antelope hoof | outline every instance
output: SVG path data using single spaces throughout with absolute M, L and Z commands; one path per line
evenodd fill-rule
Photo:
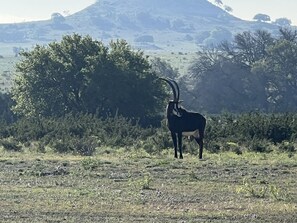
M 183 156 L 181 154 L 179 158 L 182 159 L 183 159 Z

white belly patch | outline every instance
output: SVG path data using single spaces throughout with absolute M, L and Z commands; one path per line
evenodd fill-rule
M 182 135 L 185 136 L 189 136 L 187 137 L 193 136 L 195 138 L 199 138 L 199 131 L 197 130 L 189 132 L 183 132 Z

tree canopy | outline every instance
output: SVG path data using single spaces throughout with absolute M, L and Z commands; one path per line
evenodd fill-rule
M 163 102 L 166 95 L 162 84 L 156 81 L 157 77 L 156 73 L 152 71 L 151 66 L 147 58 L 142 51 L 134 51 L 126 41 L 120 40 L 110 42 L 109 46 L 105 46 L 101 41 L 94 40 L 89 36 L 81 36 L 77 34 L 64 36 L 61 42 L 53 42 L 46 46 L 37 45 L 31 52 L 21 52 L 22 59 L 17 65 L 17 69 L 18 75 L 15 81 L 12 91 L 13 98 L 16 103 L 13 109 L 17 114 L 27 116 L 62 116 L 68 113 L 78 113 L 78 112 L 98 114 L 105 117 L 111 115 L 119 114 L 126 117 L 144 120 L 151 119 L 157 116 L 163 107 Z
M 270 16 L 265 14 L 260 13 L 256 14 L 253 18 L 253 19 L 258 21 L 261 22 L 267 22 L 271 21 L 271 20 Z
M 201 50 L 197 53 L 197 58 L 193 63 L 190 69 L 192 81 L 195 85 L 193 92 L 200 101 L 196 100 L 197 104 L 196 109 L 203 110 L 212 113 L 219 113 L 223 111 L 239 112 L 255 110 L 267 112 L 296 112 L 297 110 L 297 45 L 297 31 L 281 28 L 278 36 L 274 36 L 266 31 L 260 30 L 253 32 L 245 32 L 237 34 L 232 42 L 224 42 L 217 48 Z
M 291 22 L 292 23 L 290 19 L 286 18 L 279 18 L 275 20 L 274 24 L 275 24 L 282 27 L 291 26 Z

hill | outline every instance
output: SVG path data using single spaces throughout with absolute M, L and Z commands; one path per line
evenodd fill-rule
M 161 50 L 178 52 L 179 51 L 187 52 L 196 50 L 199 46 L 204 45 L 215 44 L 223 40 L 227 40 L 231 39 L 233 34 L 244 30 L 267 29 L 273 32 L 278 29 L 276 26 L 266 23 L 252 22 L 242 20 L 231 15 L 227 12 L 205 0 L 185 0 L 181 1 L 161 0 L 128 0 L 124 1 L 118 0 L 100 0 L 81 11 L 70 16 L 64 17 L 58 13 L 52 14 L 51 20 L 32 22 L 0 25 L 0 55 L 6 54 L 13 46 L 30 47 L 37 43 L 47 43 L 51 41 L 59 40 L 63 35 L 73 33 L 88 34 L 95 38 L 108 42 L 112 39 L 119 38 L 123 38 L 136 47 L 139 47 L 145 50 Z

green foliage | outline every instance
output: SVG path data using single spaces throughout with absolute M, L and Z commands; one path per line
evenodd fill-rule
M 279 150 L 281 151 L 288 152 L 295 152 L 296 150 L 296 148 L 293 143 L 288 142 L 284 141 L 286 142 L 282 142 L 279 146 Z
M 138 142 L 145 139 L 153 133 L 153 129 L 149 128 L 142 128 L 139 124 L 135 123 L 128 119 L 121 116 L 117 116 L 113 118 L 100 119 L 93 115 L 76 114 L 76 115 L 69 114 L 64 117 L 56 118 L 23 118 L 11 125 L 6 127 L 7 134 L 12 137 L 17 141 L 25 143 L 35 141 L 40 141 L 43 145 L 47 145 L 52 148 L 57 152 L 62 153 L 70 153 L 84 155 L 92 155 L 95 151 L 96 147 L 102 146 L 121 147 L 139 145 Z
M 21 145 L 34 151 L 41 152 L 46 152 L 48 147 L 57 153 L 68 153 L 89 156 L 94 154 L 98 148 L 124 148 L 124 150 L 142 150 L 146 153 L 153 154 L 160 154 L 165 150 L 172 147 L 172 138 L 164 120 L 159 128 L 143 128 L 136 122 L 121 116 L 110 117 L 105 119 L 101 119 L 92 114 L 69 114 L 65 116 L 57 118 L 46 118 L 42 117 L 38 118 L 23 118 L 12 124 L 8 125 L 4 125 L 0 132 L 0 137 L 4 140 L 13 140 L 15 145 Z M 205 148 L 212 153 L 217 153 L 229 151 L 241 156 L 243 151 L 247 151 L 267 153 L 277 149 L 282 152 L 287 152 L 293 155 L 296 151 L 295 146 L 297 131 L 296 114 L 272 114 L 252 113 L 237 115 L 226 113 L 220 116 L 211 116 L 207 117 L 207 126 L 205 136 Z M 183 150 L 187 153 L 195 155 L 199 152 L 199 148 L 195 140 L 190 140 L 184 137 L 183 142 Z M 7 147 L 9 151 L 9 145 Z
M 14 121 L 15 117 L 10 108 L 13 104 L 13 102 L 10 95 L 5 93 L 4 94 L 0 92 L 0 122 L 5 123 L 12 123 Z
M 153 181 L 153 179 L 151 175 L 147 174 L 146 174 L 140 182 L 139 180 L 139 183 L 142 189 L 147 189 L 145 190 L 151 189 L 151 185 Z
M 242 146 L 246 147 L 249 150 L 257 152 L 269 152 L 273 149 L 271 144 L 283 143 L 284 145 L 279 147 L 284 150 L 288 149 L 288 151 L 292 150 L 292 144 L 289 143 L 288 146 L 284 146 L 286 142 L 295 142 L 297 125 L 296 120 L 296 114 L 291 113 L 279 114 L 250 113 L 239 115 L 234 115 L 227 113 L 220 116 L 210 116 L 207 121 L 206 132 L 207 147 L 210 151 L 215 152 L 224 151 L 222 150 L 232 151 L 238 154 L 242 152 L 240 148 Z
M 263 186 L 259 185 L 255 185 L 250 182 L 250 181 L 245 178 L 244 178 L 242 186 L 240 186 L 237 190 L 238 193 L 242 193 L 246 195 L 247 196 L 257 198 L 264 198 L 267 196 L 268 188 L 268 187 L 265 183 Z
M 54 42 L 46 46 L 37 45 L 31 52 L 21 52 L 22 59 L 17 65 L 18 76 L 15 80 L 14 87 L 11 92 L 16 103 L 13 109 L 19 115 L 35 117 L 39 116 L 46 117 L 54 116 L 59 117 L 69 113 L 86 113 L 97 114 L 103 117 L 113 116 L 119 114 L 134 120 L 140 119 L 140 121 L 148 125 L 150 121 L 159 118 L 158 114 L 163 107 L 163 103 L 165 95 L 162 83 L 156 82 L 157 76 L 152 70 L 147 58 L 142 51 L 133 51 L 129 45 L 123 40 L 112 41 L 108 47 L 104 46 L 102 42 L 94 40 L 89 36 L 81 36 L 76 34 L 64 36 L 61 42 Z
M 130 184 L 134 186 L 136 190 L 147 190 L 151 189 L 151 186 L 153 181 L 153 177 L 148 173 L 146 174 L 139 179 L 137 180 L 131 181 Z
M 19 144 L 19 142 L 11 138 L 7 138 L 9 139 L 4 139 L 0 140 L 0 146 L 1 146 L 5 149 L 3 150 L 9 151 L 13 151 L 18 152 L 16 151 L 21 151 L 22 147 Z
M 297 34 L 296 30 L 281 28 L 278 35 L 274 36 L 266 31 L 260 30 L 253 32 L 245 32 L 235 35 L 234 40 L 230 43 L 226 42 L 222 42 L 219 47 L 212 49 L 205 49 L 198 52 L 197 57 L 192 64 L 190 68 L 191 77 L 194 81 L 195 85 L 193 91 L 195 96 L 188 99 L 194 101 L 199 99 L 198 105 L 195 109 L 202 110 L 212 114 L 218 114 L 224 111 L 236 113 L 249 111 L 278 112 L 297 112 L 297 100 L 296 93 L 297 87 L 296 76 L 297 70 L 296 66 L 297 60 Z
M 55 152 L 62 153 L 70 153 L 78 155 L 89 156 L 93 155 L 97 146 L 97 142 L 93 138 L 89 137 L 80 138 L 70 137 L 65 138 L 61 140 L 52 140 L 52 141 L 49 145 L 53 148 Z
M 271 152 L 270 146 L 268 142 L 269 141 L 263 140 L 262 140 L 255 139 L 251 140 L 249 147 L 249 150 L 255 152 Z
M 81 162 L 81 164 L 84 170 L 91 170 L 91 171 L 96 169 L 100 164 L 100 161 L 95 159 L 89 158 L 85 159 L 84 158 Z
M 221 148 L 221 147 L 220 143 L 212 141 L 211 141 L 207 144 L 207 148 L 210 153 L 217 153 L 221 151 L 222 151 Z
M 140 146 L 147 152 L 152 154 L 156 153 L 160 153 L 163 150 L 167 148 L 171 148 L 172 146 L 172 142 L 170 133 L 166 125 L 166 123 L 164 119 L 161 124 L 161 127 L 157 129 L 153 129 L 153 130 L 150 135 L 147 136 L 144 141 L 141 142 L 139 146 Z
M 14 137 L 17 140 L 21 142 L 28 142 L 41 139 L 45 134 L 45 129 L 42 127 L 45 125 L 41 119 L 37 118 L 22 118 L 24 119 L 19 119 L 18 121 L 7 127 L 9 132 L 9 135 Z
M 269 185 L 268 181 L 263 180 L 255 183 L 252 183 L 250 179 L 249 181 L 246 177 L 245 179 L 244 177 L 242 185 L 237 188 L 237 192 L 243 194 L 248 197 L 257 198 L 272 198 L 276 200 L 282 200 L 282 201 L 286 200 L 290 200 L 290 196 L 283 190 L 279 187 L 274 185 Z

